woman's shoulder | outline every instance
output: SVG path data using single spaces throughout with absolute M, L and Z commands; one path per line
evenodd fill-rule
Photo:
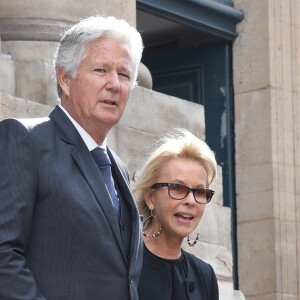
M 193 282 L 194 278 L 198 278 L 197 282 L 202 284 L 203 289 L 204 288 L 206 299 L 213 300 L 219 300 L 219 295 L 217 279 L 214 270 L 211 265 L 207 263 L 201 259 L 190 253 L 186 251 L 183 251 L 184 255 L 186 259 L 188 270 L 188 278 Z
M 200 266 L 203 266 L 206 267 L 210 265 L 195 255 L 185 250 L 182 250 L 185 257 L 190 263 L 197 264 Z
M 199 272 L 206 277 L 207 275 L 210 279 L 214 274 L 214 271 L 211 265 L 194 255 L 184 250 L 183 251 L 186 260 L 190 270 L 191 269 L 195 272 Z

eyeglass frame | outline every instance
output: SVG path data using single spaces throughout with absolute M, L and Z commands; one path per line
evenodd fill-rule
M 202 204 L 208 204 L 211 200 L 213 196 L 216 193 L 213 190 L 205 188 L 191 188 L 185 185 L 177 183 L 155 183 L 149 188 L 154 189 L 158 189 L 162 187 L 168 187 L 168 193 L 169 197 L 175 200 L 182 200 L 186 198 L 190 193 L 191 192 L 193 193 L 194 199 L 197 203 Z M 182 186 L 188 189 L 188 193 L 182 198 L 178 199 L 179 198 L 175 198 L 170 195 L 170 190 L 171 186 Z M 206 199 L 206 202 L 200 202 L 196 199 L 195 194 L 196 191 L 200 191 L 205 191 L 206 195 L 210 196 L 209 197 L 209 199 Z

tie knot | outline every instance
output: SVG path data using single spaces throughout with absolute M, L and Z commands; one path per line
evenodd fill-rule
M 98 147 L 91 151 L 91 153 L 94 159 L 99 166 L 110 165 L 111 165 L 111 162 L 108 156 L 108 155 L 104 149 Z

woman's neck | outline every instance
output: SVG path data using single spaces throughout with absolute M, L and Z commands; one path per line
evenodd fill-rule
M 160 236 L 156 238 L 145 238 L 144 240 L 145 244 L 149 251 L 156 255 L 156 256 L 167 259 L 176 259 L 180 258 L 181 254 L 181 247 L 182 241 L 177 241 L 171 240 L 173 241 L 167 240 L 162 238 L 162 236 Z

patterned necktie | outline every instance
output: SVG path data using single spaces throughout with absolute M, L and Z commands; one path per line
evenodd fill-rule
M 105 150 L 101 148 L 98 147 L 91 151 L 92 155 L 97 164 L 107 188 L 111 197 L 112 203 L 118 216 L 119 218 L 120 216 L 120 206 L 117 194 L 115 188 L 111 170 L 111 162 Z

